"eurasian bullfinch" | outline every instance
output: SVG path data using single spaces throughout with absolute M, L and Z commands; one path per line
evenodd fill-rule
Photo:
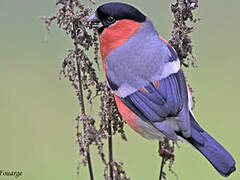
M 205 131 L 200 126 L 196 121 L 191 109 L 192 99 L 190 91 L 189 91 L 179 59 L 174 49 L 158 34 L 149 18 L 148 18 L 133 6 L 127 4 L 114 2 L 101 5 L 89 19 L 89 21 L 97 21 L 103 25 L 99 27 L 100 49 L 108 87 L 113 91 L 118 110 L 129 126 L 142 136 L 148 139 L 155 139 L 162 141 L 164 136 L 174 141 L 183 139 L 191 144 L 199 151 L 200 151 L 222 176 L 229 176 L 235 169 L 235 162 L 232 156 L 212 137 Z

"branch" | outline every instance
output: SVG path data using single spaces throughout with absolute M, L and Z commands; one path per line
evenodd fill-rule
M 112 122 L 111 119 L 108 119 L 108 144 L 109 160 L 109 166 L 110 176 L 110 180 L 113 180 L 113 165 L 112 167 L 113 159 L 113 153 L 112 138 L 112 124 L 111 126 Z
M 80 99 L 80 104 L 81 114 L 83 115 L 85 114 L 85 110 L 83 94 L 82 82 L 81 80 L 82 78 L 80 69 L 81 69 L 80 63 L 80 59 L 78 55 L 78 47 L 77 43 L 74 43 L 75 49 L 75 53 L 77 54 L 76 59 L 77 68 L 78 78 L 79 95 Z M 89 172 L 90 178 L 92 180 L 94 180 L 93 172 L 92 168 L 90 152 L 89 148 L 88 147 L 86 154 L 87 152 L 87 160 Z M 84 121 L 83 123 L 84 133 L 86 128 L 84 123 Z
M 158 152 L 160 157 L 162 157 L 161 165 L 160 167 L 160 171 L 159 180 L 163 179 L 162 178 L 166 179 L 166 174 L 163 170 L 165 163 L 169 160 L 171 165 L 169 165 L 169 169 L 171 170 L 171 166 L 174 160 L 174 144 L 173 142 L 171 146 L 170 143 L 168 139 L 166 138 L 165 137 L 163 142 L 159 141 L 159 148 Z
M 126 140 L 124 129 L 124 122 L 119 113 L 116 106 L 113 95 L 106 86 L 105 82 L 101 82 L 99 76 L 96 71 L 95 64 L 98 68 L 98 55 L 99 51 L 98 34 L 93 24 L 86 20 L 92 14 L 92 10 L 84 3 L 80 0 L 57 0 L 57 13 L 48 17 L 41 17 L 49 33 L 51 24 L 54 20 L 59 28 L 64 30 L 67 35 L 73 40 L 74 45 L 74 49 L 68 50 L 66 57 L 63 60 L 59 78 L 64 77 L 69 81 L 76 93 L 80 107 L 80 114 L 74 119 L 77 121 L 76 132 L 78 148 L 81 159 L 78 164 L 77 169 L 77 177 L 79 177 L 79 170 L 81 165 L 88 166 L 90 178 L 92 180 L 94 179 L 90 152 L 90 146 L 93 145 L 97 146 L 98 153 L 105 167 L 104 172 L 104 176 L 106 180 L 112 179 L 124 180 L 128 180 L 127 175 L 123 168 L 123 163 L 114 161 L 113 158 L 113 135 L 120 134 L 122 139 Z M 99 114 L 101 119 L 99 124 L 95 125 L 96 117 L 92 117 L 93 112 L 92 111 L 93 102 L 97 97 L 100 98 Z M 108 139 L 109 155 L 109 162 L 107 162 L 105 158 L 104 145 L 104 139 Z M 92 49 L 94 52 L 94 56 L 93 60 L 89 57 L 88 53 L 90 54 Z M 85 109 L 86 102 L 91 107 L 90 112 Z M 95 2 L 92 0 L 88 0 L 93 3 Z M 93 34 L 89 31 L 93 30 Z
M 159 180 L 162 180 L 163 172 L 164 174 L 163 169 L 165 161 L 165 159 L 163 155 L 162 157 L 161 166 L 160 167 L 160 171 Z

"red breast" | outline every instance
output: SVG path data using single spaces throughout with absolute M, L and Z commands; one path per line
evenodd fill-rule
M 113 50 L 119 47 L 127 41 L 131 37 L 137 32 L 143 23 L 136 22 L 132 20 L 119 20 L 104 30 L 100 36 L 100 50 L 102 58 L 104 69 L 106 73 L 106 58 L 109 53 Z
M 117 95 L 114 94 L 116 104 L 117 104 L 118 109 L 120 113 L 123 118 L 131 128 L 137 132 L 137 133 L 142 134 L 139 129 L 139 124 L 138 126 L 137 118 L 138 118 L 136 114 L 131 111 L 120 99 Z

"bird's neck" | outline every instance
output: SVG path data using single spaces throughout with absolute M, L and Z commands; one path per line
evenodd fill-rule
M 104 70 L 106 67 L 106 58 L 109 53 L 113 50 L 119 47 L 123 44 L 130 38 L 139 30 L 143 23 L 136 22 L 131 20 L 120 20 L 118 21 L 104 30 L 100 36 L 100 50 L 103 62 Z

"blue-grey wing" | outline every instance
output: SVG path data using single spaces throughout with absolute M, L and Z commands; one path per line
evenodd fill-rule
M 191 134 L 189 116 L 188 101 L 188 97 L 186 84 L 184 75 L 181 69 L 176 73 L 174 73 L 167 77 L 154 83 L 150 83 L 142 89 L 139 90 L 131 94 L 126 97 L 121 99 L 129 108 L 143 120 L 148 122 L 172 139 L 175 139 L 176 137 L 174 130 L 167 121 L 168 118 L 174 117 L 181 133 L 188 138 Z

